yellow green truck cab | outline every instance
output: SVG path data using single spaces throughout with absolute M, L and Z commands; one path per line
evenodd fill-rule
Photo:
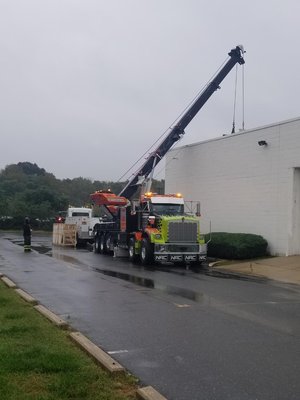
M 147 264 L 153 261 L 156 262 L 189 263 L 201 263 L 206 260 L 207 248 L 204 237 L 200 232 L 200 221 L 199 216 L 194 215 L 190 215 L 185 212 L 185 205 L 183 197 L 179 194 L 161 195 L 150 193 L 146 193 L 141 197 L 140 222 L 140 229 L 134 237 L 134 249 L 134 255 L 139 255 L 142 263 Z

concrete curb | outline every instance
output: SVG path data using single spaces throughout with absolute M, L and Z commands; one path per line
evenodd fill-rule
M 144 400 L 168 400 L 158 392 L 152 387 L 150 386 L 146 386 L 148 387 L 141 388 L 137 390 L 137 394 L 139 397 L 140 398 Z
M 7 286 L 10 288 L 14 288 L 13 289 L 17 288 L 17 286 L 13 281 L 8 278 L 4 276 L 2 276 L 1 279 L 6 285 Z
M 70 332 L 70 338 L 90 355 L 94 359 L 101 365 L 111 373 L 120 372 L 124 372 L 125 368 L 122 366 L 105 352 L 97 346 L 86 337 L 79 332 Z
M 65 321 L 49 310 L 45 307 L 41 305 L 37 305 L 33 307 L 48 319 L 54 324 L 59 327 L 63 329 L 68 329 L 68 325 Z
M 21 289 L 15 289 L 15 292 L 19 294 L 25 301 L 32 304 L 33 305 L 37 305 L 38 303 L 38 301 L 29 294 Z

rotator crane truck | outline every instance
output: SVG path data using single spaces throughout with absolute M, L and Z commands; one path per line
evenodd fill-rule
M 99 207 L 101 215 L 99 221 L 94 227 L 94 252 L 105 254 L 112 253 L 118 249 L 126 250 L 131 261 L 139 261 L 144 265 L 150 264 L 154 262 L 166 262 L 190 264 L 195 263 L 200 264 L 206 260 L 207 248 L 204 237 L 200 232 L 199 213 L 199 207 L 195 215 L 190 215 L 185 212 L 183 197 L 179 194 L 173 194 L 163 195 L 150 192 L 150 184 L 154 168 L 177 141 L 185 134 L 184 130 L 215 91 L 220 88 L 220 84 L 236 64 L 245 64 L 243 46 L 237 46 L 228 53 L 229 59 L 182 116 L 170 130 L 166 137 L 148 157 L 144 163 L 117 196 L 109 191 L 97 191 L 90 195 L 94 205 Z

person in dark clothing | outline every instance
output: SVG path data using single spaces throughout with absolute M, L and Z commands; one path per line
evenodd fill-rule
M 24 223 L 23 229 L 24 245 L 24 251 L 26 252 L 31 251 L 31 234 L 32 228 L 31 230 L 30 222 L 28 217 L 26 217 Z

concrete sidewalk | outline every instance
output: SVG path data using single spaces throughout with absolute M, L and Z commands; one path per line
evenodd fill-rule
M 266 278 L 282 282 L 300 285 L 300 256 L 279 257 L 272 257 L 264 259 L 228 264 L 227 263 L 222 265 L 222 261 L 210 264 L 210 267 L 214 270 L 225 271 L 240 274 Z

